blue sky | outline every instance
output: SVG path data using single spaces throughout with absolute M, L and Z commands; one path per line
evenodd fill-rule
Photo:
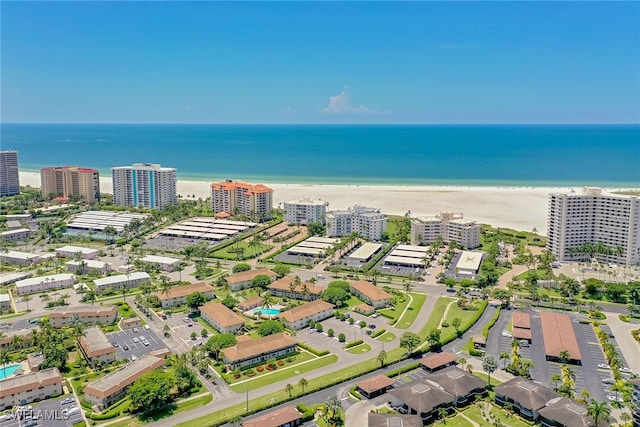
M 636 2 L 364 2 L 338 3 L 108 2 L 1 2 L 1 56 L 2 122 L 145 123 L 640 123 L 640 4 Z

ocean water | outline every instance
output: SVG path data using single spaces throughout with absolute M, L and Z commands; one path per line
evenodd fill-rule
M 142 162 L 178 168 L 178 178 L 202 180 L 237 179 L 266 182 L 447 185 L 514 186 L 598 185 L 620 187 L 640 187 L 640 125 L 312 125 L 137 125 L 103 124 L 1 124 L 0 148 L 18 150 L 21 170 L 38 170 L 43 166 L 76 165 L 95 168 L 108 176 L 110 167 Z

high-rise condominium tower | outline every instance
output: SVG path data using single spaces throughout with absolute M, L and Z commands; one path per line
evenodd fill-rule
M 114 201 L 115 205 L 141 207 L 151 209 L 161 209 L 168 205 L 177 204 L 176 169 L 163 167 L 158 164 L 137 163 L 130 166 L 112 167 L 112 177 Z

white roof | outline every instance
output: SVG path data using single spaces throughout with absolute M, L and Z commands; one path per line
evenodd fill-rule
M 299 247 L 314 248 L 325 249 L 331 247 L 332 245 L 327 243 L 315 242 L 304 241 L 295 246 Z
M 303 247 L 295 246 L 287 250 L 288 253 L 296 254 L 313 255 L 319 255 L 323 253 L 323 249 L 313 248 L 309 248 Z
M 358 249 L 349 256 L 349 258 L 356 259 L 365 260 L 369 258 L 379 250 L 383 246 L 380 244 L 370 242 L 366 242 L 361 245 Z
M 103 278 L 95 279 L 94 283 L 97 287 L 104 286 L 126 282 L 130 280 L 148 279 L 151 277 L 145 272 L 131 272 L 133 273 L 110 276 Z
M 56 252 L 60 252 L 75 253 L 81 252 L 83 254 L 92 254 L 100 251 L 99 250 L 99 249 L 80 247 L 67 245 L 69 246 L 64 246 L 56 249 Z
M 341 240 L 339 238 L 335 238 L 319 237 L 315 236 L 314 237 L 310 237 L 304 241 L 307 242 L 315 242 L 333 244 Z
M 0 302 L 5 301 L 10 301 L 10 298 L 8 294 L 0 294 Z
M 457 264 L 456 263 L 456 268 L 463 270 L 468 270 L 477 271 L 480 267 L 483 255 L 482 252 L 463 251 Z
M 24 252 L 16 251 L 9 250 L 6 254 L 4 253 L 0 254 L 0 257 L 4 257 L 18 259 L 24 259 L 26 260 L 35 259 L 39 257 L 39 255 Z
M 421 266 L 421 261 L 417 258 L 410 258 L 390 255 L 385 258 L 385 262 L 390 263 L 403 265 L 414 266 Z
M 41 276 L 24 279 L 16 282 L 16 287 L 21 287 L 34 285 L 39 284 L 46 281 L 52 282 L 56 282 L 69 280 L 74 278 L 73 274 L 65 273 L 57 274 L 45 276 Z
M 178 263 L 181 261 L 178 259 L 167 257 L 152 255 L 145 255 L 141 260 L 142 262 L 146 262 L 162 264 L 171 264 Z
M 19 234 L 26 232 L 30 232 L 30 229 L 26 228 L 18 228 L 20 229 L 8 230 L 10 231 L 5 231 L 1 233 L 0 234 L 2 236 L 8 235 Z
M 32 274 L 27 272 L 25 273 L 12 273 L 0 276 L 0 285 L 11 283 L 28 277 Z
M 424 246 L 410 245 L 400 244 L 394 249 L 399 250 L 408 251 L 419 252 L 423 254 L 424 254 L 428 251 L 429 247 L 430 246 Z
M 417 260 L 421 260 L 425 255 L 425 253 L 420 253 L 412 251 L 396 250 L 398 249 L 391 251 L 390 255 L 394 256 L 398 256 L 417 259 Z
M 96 260 L 83 260 L 85 265 L 90 268 L 103 268 L 109 264 L 105 262 Z M 65 263 L 67 265 L 79 266 L 80 265 L 82 261 L 80 261 L 73 260 Z

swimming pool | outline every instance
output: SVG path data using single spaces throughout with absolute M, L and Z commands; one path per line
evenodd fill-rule
M 260 315 L 260 314 L 268 316 L 274 316 L 279 314 L 281 310 L 274 308 L 267 308 L 262 307 L 258 308 L 255 308 L 253 311 L 254 315 Z
M 4 379 L 9 377 L 13 375 L 16 371 L 22 368 L 21 365 L 11 365 L 1 368 L 0 369 L 0 379 Z

